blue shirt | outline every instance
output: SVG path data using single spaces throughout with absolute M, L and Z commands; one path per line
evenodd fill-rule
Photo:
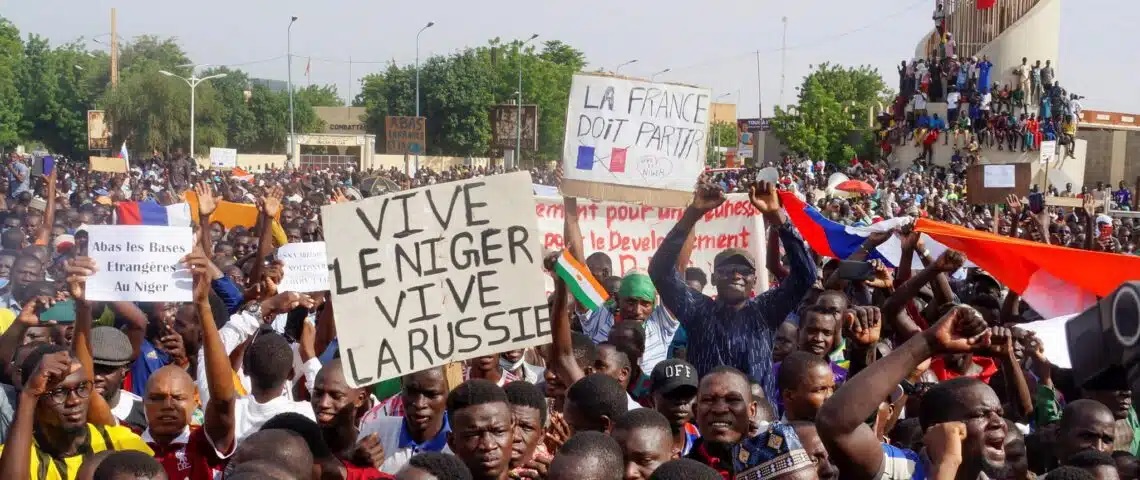
M 144 339 L 140 346 L 140 355 L 131 365 L 131 382 L 130 391 L 135 394 L 140 396 L 144 396 L 146 391 L 146 385 L 149 378 L 154 372 L 170 363 L 170 359 L 167 353 L 156 349 L 149 340 Z
M 407 423 L 406 419 L 403 420 L 398 443 L 399 448 L 408 448 L 412 449 L 414 453 L 427 452 L 442 452 L 447 445 L 447 438 L 451 430 L 446 412 L 443 417 L 443 424 L 436 436 L 421 443 L 417 443 L 411 438 L 410 433 L 407 428 Z
M 929 128 L 931 123 L 929 118 L 925 116 L 920 116 L 917 120 L 916 124 L 918 128 Z
M 944 130 L 946 127 L 946 125 L 942 118 L 932 118 L 930 121 L 930 128 L 940 130 Z
M 737 368 L 762 385 L 769 398 L 774 398 L 776 385 L 772 373 L 772 347 L 774 332 L 787 316 L 799 303 L 816 279 L 815 265 L 802 239 L 795 233 L 790 224 L 784 223 L 777 228 L 789 261 L 791 274 L 775 288 L 747 300 L 742 308 L 735 309 L 690 288 L 675 267 L 683 244 L 688 233 L 686 229 L 673 227 L 651 260 L 648 270 L 663 303 L 689 333 L 688 361 L 695 366 L 702 377 L 718 366 L 726 365 Z
M 240 308 L 243 302 L 243 297 L 241 291 L 233 281 L 227 276 L 222 277 L 211 282 L 213 290 L 219 297 L 226 306 L 229 315 L 235 314 Z

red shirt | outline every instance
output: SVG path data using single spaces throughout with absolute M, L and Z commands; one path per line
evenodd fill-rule
M 997 373 L 998 369 L 996 362 L 992 358 L 981 356 L 973 356 L 971 359 L 972 363 L 978 365 L 982 370 L 976 375 L 970 375 L 988 384 L 992 376 Z M 963 376 L 947 368 L 941 356 L 933 358 L 929 370 L 934 373 L 940 382 Z
M 201 427 L 196 427 L 192 429 L 188 427 L 186 432 L 172 443 L 164 448 L 155 442 L 148 432 L 144 433 L 143 438 L 155 453 L 155 457 L 163 466 L 168 478 L 172 480 L 213 480 L 215 476 L 223 471 L 226 460 L 221 458 Z
M 342 461 L 346 469 L 346 476 L 345 480 L 386 480 L 393 479 L 396 477 L 381 472 L 374 467 L 370 466 L 359 466 L 347 461 Z

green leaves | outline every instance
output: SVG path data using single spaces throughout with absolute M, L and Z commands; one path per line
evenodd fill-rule
M 823 63 L 804 79 L 802 86 L 798 88 L 798 104 L 785 109 L 777 108 L 771 126 L 773 133 L 792 151 L 816 159 L 845 164 L 855 155 L 868 156 L 874 149 L 870 136 L 863 134 L 867 126 L 868 113 L 872 107 L 890 102 L 891 94 L 876 69 L 866 66 L 852 68 Z M 857 144 L 848 143 L 851 138 L 860 138 Z

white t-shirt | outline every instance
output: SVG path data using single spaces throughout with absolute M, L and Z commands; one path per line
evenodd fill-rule
M 992 100 L 992 93 L 986 93 L 982 96 L 981 103 L 981 107 L 980 107 L 982 111 L 989 111 Z
M 925 94 L 920 92 L 915 94 L 913 98 L 915 110 L 925 110 L 927 107 L 927 100 Z
M 237 399 L 235 406 L 235 441 L 239 442 L 249 435 L 259 430 L 265 422 L 277 415 L 284 413 L 294 412 L 316 421 L 315 415 L 309 402 L 294 401 L 287 397 L 280 396 L 265 403 L 259 403 L 250 395 Z
M 358 441 L 371 434 L 375 433 L 384 450 L 385 460 L 380 469 L 382 473 L 395 474 L 407 463 L 412 456 L 425 451 L 437 451 L 430 449 L 443 444 L 439 452 L 450 454 L 451 450 L 446 444 L 446 438 L 450 428 L 446 420 L 443 428 L 435 439 L 429 440 L 419 447 L 408 444 L 401 446 L 401 434 L 404 429 L 404 417 L 385 417 L 376 418 L 361 425 L 358 437 Z
M 947 109 L 955 109 L 959 108 L 960 93 L 956 91 L 947 94 L 946 100 L 947 102 Z

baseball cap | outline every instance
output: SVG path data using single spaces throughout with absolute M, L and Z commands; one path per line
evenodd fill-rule
M 92 329 L 91 339 L 93 363 L 102 366 L 117 367 L 126 365 L 130 363 L 133 350 L 129 339 L 125 333 L 113 327 L 107 326 L 99 326 Z
M 688 386 L 695 393 L 699 386 L 697 372 L 694 366 L 680 359 L 668 359 L 658 363 L 654 368 L 651 374 L 651 391 L 666 394 Z
M 724 264 L 733 263 L 743 264 L 754 269 L 756 263 L 753 255 L 744 249 L 738 248 L 729 248 L 717 253 L 714 259 L 714 269 Z

